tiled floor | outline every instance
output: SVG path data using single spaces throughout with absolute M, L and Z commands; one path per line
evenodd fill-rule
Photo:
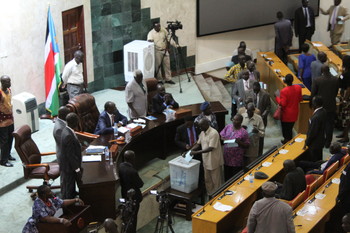
M 41 185 L 41 180 L 31 180 L 27 181 L 23 179 L 23 171 L 21 167 L 21 163 L 15 150 L 13 148 L 12 155 L 18 160 L 14 162 L 14 168 L 8 168 L 0 166 L 0 190 L 10 190 L 0 196 L 1 209 L 0 214 L 0 233 L 17 233 L 21 231 L 28 218 L 31 214 L 32 201 L 29 194 L 26 189 L 26 185 Z M 180 106 L 190 104 L 203 102 L 203 99 L 194 82 L 187 82 L 187 76 L 181 76 L 183 93 L 179 93 L 178 79 L 174 78 L 176 85 L 166 85 L 167 92 L 172 93 L 175 99 L 179 102 Z M 167 161 L 157 160 L 152 161 L 151 165 L 140 171 L 141 176 L 145 183 L 144 188 L 145 189 L 155 184 L 169 175 L 169 170 L 166 162 L 177 155 L 169 156 Z M 52 135 L 53 125 L 52 121 L 48 120 L 40 120 L 40 130 L 32 135 L 33 139 L 37 144 L 41 152 L 55 151 L 55 143 Z M 103 90 L 92 94 L 96 97 L 96 104 L 101 112 L 103 109 L 104 103 L 108 100 L 114 101 L 121 112 L 126 115 L 127 106 L 125 103 L 123 91 L 107 90 Z M 268 126 L 266 130 L 265 143 L 264 149 L 266 150 L 275 145 L 278 145 L 281 138 L 280 127 L 272 118 L 269 118 Z M 187 221 L 180 217 L 175 217 L 173 226 L 176 233 L 186 233 L 191 232 L 191 221 Z M 157 219 L 154 220 L 139 230 L 138 232 L 143 233 L 154 232 Z M 55 156 L 50 156 L 45 161 L 55 160 Z M 139 213 L 140 218 L 148 213 Z M 229 116 L 227 116 L 226 123 L 229 123 Z M 59 184 L 59 179 L 54 182 Z M 10 183 L 13 187 L 7 187 Z

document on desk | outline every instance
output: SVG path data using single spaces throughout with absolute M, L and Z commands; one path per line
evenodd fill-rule
M 219 202 L 216 202 L 213 207 L 215 209 L 219 211 L 226 212 L 227 212 L 233 209 L 233 207 L 228 205 L 225 205 Z
M 227 144 L 228 147 L 238 147 L 238 144 L 236 143 L 236 139 L 232 139 L 230 140 L 226 140 L 225 139 L 224 144 Z
M 84 155 L 82 158 L 82 162 L 98 162 L 102 161 L 101 155 Z
M 278 152 L 281 154 L 287 154 L 288 152 L 288 150 L 284 149 L 282 149 Z
M 105 149 L 105 146 L 99 145 L 101 146 L 95 145 L 91 145 L 87 148 L 85 149 L 87 150 L 85 150 L 87 154 L 92 154 L 103 153 Z
M 296 137 L 295 142 L 299 142 L 299 143 L 304 141 L 304 138 L 297 138 Z
M 118 132 L 122 133 L 123 134 L 124 134 L 129 131 L 129 129 L 125 127 L 119 127 L 118 130 Z
M 322 44 L 318 43 L 313 43 L 312 42 L 313 46 L 318 47 L 324 46 Z

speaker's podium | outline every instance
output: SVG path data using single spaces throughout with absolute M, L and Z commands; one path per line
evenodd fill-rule
M 124 67 L 125 81 L 128 82 L 133 79 L 133 72 L 138 69 L 142 71 L 144 79 L 154 77 L 155 62 L 154 59 L 154 43 L 146 41 L 139 40 L 135 40 L 125 45 L 124 46 Z
M 60 217 L 67 219 L 71 222 L 71 225 L 67 227 L 60 223 L 47 223 L 39 222 L 37 225 L 38 231 L 41 233 L 53 233 L 51 232 L 60 233 L 78 233 L 82 231 L 89 223 L 93 221 L 91 212 L 90 207 L 90 205 L 80 206 L 76 206 L 72 206 L 64 207 L 63 210 L 63 215 Z

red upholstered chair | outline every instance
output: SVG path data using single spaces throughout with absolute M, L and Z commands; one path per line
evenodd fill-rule
M 307 194 L 305 190 L 303 191 L 297 195 L 294 199 L 288 202 L 288 203 L 292 208 L 293 210 L 299 206 L 307 197 Z
M 340 167 L 349 162 L 350 161 L 350 157 L 347 153 L 347 155 L 343 156 L 341 160 L 340 161 L 339 167 Z
M 74 98 L 70 99 L 67 105 L 66 105 L 70 110 L 71 112 L 75 112 L 78 116 L 80 120 L 80 127 L 79 131 L 87 132 L 90 133 L 94 133 L 98 120 L 100 113 L 96 105 L 95 98 L 91 95 L 87 93 L 85 93 L 74 97 Z
M 146 84 L 148 93 L 147 97 L 148 105 L 148 112 L 151 113 L 152 111 L 152 99 L 157 93 L 157 88 L 158 80 L 155 78 L 149 78 L 145 79 Z
M 24 173 L 24 178 L 27 179 L 31 178 L 40 179 L 44 180 L 43 184 L 47 184 L 51 178 L 53 180 L 59 177 L 60 174 L 59 169 L 59 165 L 56 163 L 41 163 L 41 157 L 43 156 L 57 154 L 54 152 L 44 153 L 40 153 L 39 149 L 31 137 L 31 130 L 28 125 L 24 125 L 14 131 L 13 133 L 15 140 L 15 148 L 22 162 Z M 33 189 L 37 189 L 38 186 L 27 186 L 27 187 L 31 193 Z M 59 186 L 51 186 L 51 189 L 55 188 L 59 188 Z
M 313 193 L 323 184 L 323 180 L 324 180 L 323 176 L 321 175 L 310 184 L 307 185 L 306 191 L 307 195 L 306 198 L 307 198 Z
M 334 163 L 325 170 L 323 174 L 324 178 L 323 182 L 326 182 L 336 171 L 338 169 L 339 161 L 338 161 Z

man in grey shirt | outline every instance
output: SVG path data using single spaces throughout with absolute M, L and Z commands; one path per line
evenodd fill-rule
M 327 54 L 323 52 L 319 52 L 317 55 L 317 60 L 312 62 L 311 65 L 311 77 L 313 82 L 316 78 L 317 78 L 321 76 L 322 72 L 321 71 L 322 65 L 326 63 L 327 61 Z

